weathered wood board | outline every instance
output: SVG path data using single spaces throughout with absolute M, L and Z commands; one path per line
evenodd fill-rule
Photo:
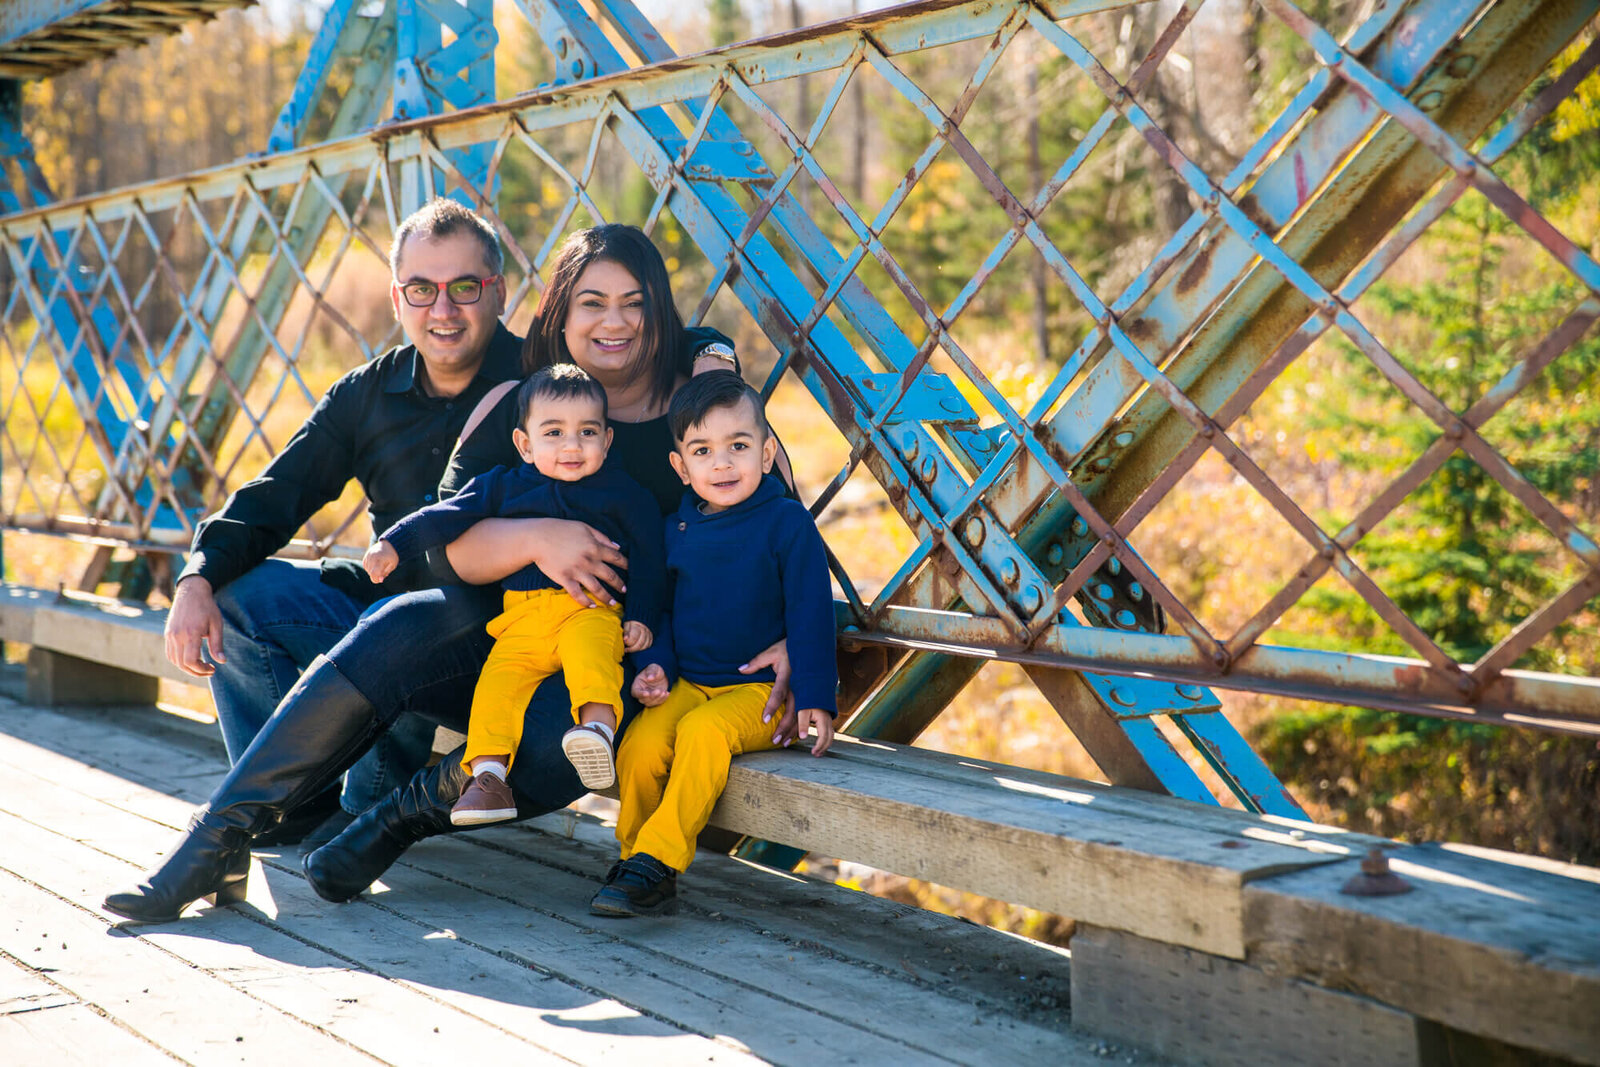
M 0 699 L 0 1003 L 28 1009 L 0 1010 L 0 1061 L 27 1064 L 274 1061 L 424 1063 L 483 1053 L 498 1062 L 661 1063 L 819 1062 L 1044 1063 L 1162 1062 L 1072 1030 L 1067 1017 L 1068 961 L 1064 952 L 824 883 L 768 871 L 724 857 L 702 856 L 683 878 L 681 914 L 657 920 L 613 921 L 587 915 L 587 900 L 614 855 L 615 843 L 594 817 L 570 813 L 425 843 L 412 851 L 372 894 L 348 905 L 328 905 L 309 892 L 294 856 L 258 851 L 248 905 L 238 909 L 194 908 L 176 924 L 124 927 L 98 909 L 99 898 L 155 859 L 222 771 L 221 749 L 210 732 L 147 709 L 35 709 Z

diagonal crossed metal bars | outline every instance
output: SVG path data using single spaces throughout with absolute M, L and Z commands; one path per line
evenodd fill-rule
M 1218 710 L 1214 687 L 1580 732 L 1600 731 L 1600 678 L 1514 669 L 1561 628 L 1593 626 L 1600 565 L 1591 517 L 1538 488 L 1490 427 L 1589 337 L 1600 308 L 1600 267 L 1495 169 L 1600 63 L 1593 2 L 1379 3 L 1366 21 L 1336 36 L 1286 0 L 1261 0 L 1259 16 L 1318 62 L 1263 133 L 1220 167 L 1170 119 L 1152 88 L 1208 10 L 1198 1 L 1154 5 L 1166 19 L 1141 55 L 1126 48 L 1134 2 L 966 2 L 931 0 L 678 58 L 627 0 L 601 0 L 607 34 L 576 0 L 524 0 L 521 12 L 558 60 L 555 82 L 509 100 L 482 104 L 496 34 L 486 7 L 436 0 L 366 12 L 335 4 L 266 157 L 0 217 L 1 518 L 9 529 L 79 536 L 155 554 L 183 549 L 197 520 L 269 456 L 332 377 L 398 339 L 361 284 L 381 288 L 388 234 L 419 198 L 449 191 L 484 209 L 501 229 L 516 309 L 524 309 L 556 244 L 571 226 L 612 219 L 642 221 L 680 264 L 680 298 L 694 320 L 732 321 L 729 295 L 776 349 L 766 393 L 801 384 L 840 433 L 838 473 L 808 488 L 823 528 L 864 494 L 899 515 L 907 537 L 889 569 L 832 537 L 851 732 L 903 740 L 916 736 L 986 661 L 1018 661 L 1112 780 L 1209 799 L 1178 746 L 1191 745 L 1247 808 L 1292 816 L 1299 809 Z M 1571 295 L 1537 340 L 1458 411 L 1375 328 L 1362 301 L 1469 196 L 1503 216 Z M 1400 606 L 1362 546 L 1456 456 L 1472 461 L 1546 533 L 1566 580 L 1479 657 L 1466 662 Z M 1336 341 L 1432 432 L 1427 446 L 1375 479 L 1342 522 L 1251 445 L 1250 411 Z M 1145 533 L 1184 487 L 1222 475 L 1282 523 L 1289 566 L 1245 615 L 1220 627 Z M 1119 273 L 1075 247 L 1064 215 L 1086 176 L 1137 157 L 1183 208 Z M 994 341 L 972 327 L 1026 261 L 1073 316 L 1072 349 L 1027 392 L 1007 385 Z M 994 102 L 1019 69 L 1049 72 L 1076 125 L 1063 159 L 1031 180 L 1002 159 Z M 860 184 L 840 180 L 839 130 L 861 120 L 849 101 L 866 81 L 892 105 L 905 166 L 884 178 L 875 212 Z M 1337 646 L 1301 629 L 1307 595 L 1332 580 L 1358 596 L 1406 655 Z M 915 251 L 939 183 L 963 182 L 982 256 L 932 269 Z M 377 126 L 384 77 L 359 77 L 326 142 L 295 147 L 336 55 L 395 70 L 392 121 Z M 319 555 L 362 536 L 356 500 L 316 518 L 294 550 Z M 931 51 L 971 71 L 961 85 L 930 85 Z M 414 20 L 426 17 L 440 44 L 421 45 Z

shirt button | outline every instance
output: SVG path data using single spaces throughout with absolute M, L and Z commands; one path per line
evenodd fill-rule
M 678 525 L 678 529 L 681 531 L 685 531 L 687 528 L 687 522 L 680 522 Z
M 437 456 L 441 454 L 441 449 L 438 447 L 433 447 L 431 451 L 433 455 Z
M 428 503 L 432 502 L 434 498 L 433 494 L 429 493 L 431 494 L 426 494 L 423 498 L 424 502 Z
M 455 405 L 453 401 L 445 403 L 446 410 L 453 410 Z

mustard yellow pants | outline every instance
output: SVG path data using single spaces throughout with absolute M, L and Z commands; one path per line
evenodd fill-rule
M 774 749 L 771 736 L 776 723 L 763 722 L 761 713 L 771 690 L 771 683 L 749 683 L 718 687 L 701 686 L 680 678 L 663 704 L 642 710 L 623 738 L 616 758 L 620 806 L 616 831 L 623 859 L 642 851 L 681 872 L 691 864 L 698 833 L 704 828 L 727 782 L 732 755 Z
M 582 706 L 591 702 L 611 705 L 620 723 L 623 643 L 620 607 L 583 607 L 562 589 L 504 592 L 502 613 L 489 623 L 486 631 L 496 639 L 476 686 L 471 709 L 464 766 L 470 771 L 470 761 L 479 755 L 514 754 L 521 739 L 525 710 L 539 684 L 558 671 L 564 672 L 575 721 Z

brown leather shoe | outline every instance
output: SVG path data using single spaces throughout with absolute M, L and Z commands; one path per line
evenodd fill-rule
M 451 823 L 457 826 L 473 826 L 508 820 L 517 816 L 517 807 L 509 785 L 496 774 L 486 772 L 475 775 L 451 810 Z

